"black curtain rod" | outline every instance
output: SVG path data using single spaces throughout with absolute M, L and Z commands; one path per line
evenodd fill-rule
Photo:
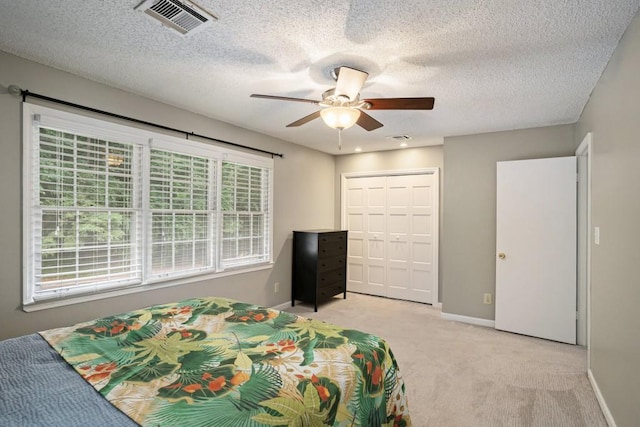
M 24 90 L 20 89 L 20 93 L 24 103 L 27 97 L 31 97 L 40 99 L 79 109 L 88 111 L 108 116 L 158 128 L 169 131 L 185 134 L 187 139 L 192 136 L 220 143 L 242 148 L 262 153 L 271 155 L 272 157 L 277 156 L 281 158 L 285 158 L 283 154 L 268 151 L 227 141 L 215 138 L 162 125 L 146 121 L 101 110 L 86 106 L 73 103 Z

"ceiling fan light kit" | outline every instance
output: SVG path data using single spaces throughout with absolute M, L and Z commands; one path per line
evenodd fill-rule
M 328 107 L 320 110 L 320 114 L 326 125 L 334 129 L 344 130 L 349 128 L 356 124 L 360 116 L 361 111 L 357 109 L 349 107 Z

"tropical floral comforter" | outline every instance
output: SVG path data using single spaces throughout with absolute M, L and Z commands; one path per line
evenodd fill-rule
M 223 298 L 201 298 L 152 307 L 39 333 L 57 352 L 103 396 L 137 423 L 150 426 L 405 426 L 411 425 L 402 380 L 395 360 L 386 342 L 376 336 L 279 311 Z

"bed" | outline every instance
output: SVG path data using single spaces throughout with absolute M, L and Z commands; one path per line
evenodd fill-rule
M 211 297 L 185 300 L 177 303 L 160 305 L 0 342 L 0 425 L 93 426 L 257 426 L 411 426 L 403 382 L 391 349 L 383 339 L 367 333 L 297 316 L 286 312 L 228 299 Z

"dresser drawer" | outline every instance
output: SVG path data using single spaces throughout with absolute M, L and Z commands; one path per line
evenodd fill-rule
M 343 255 L 341 255 L 330 257 L 318 259 L 318 272 L 322 272 L 336 269 L 344 267 L 346 261 Z
M 318 282 L 317 287 L 322 288 L 330 285 L 334 283 L 339 281 L 344 282 L 345 280 L 345 268 L 339 268 L 332 270 L 323 272 L 318 274 Z
M 342 256 L 346 250 L 346 244 L 347 244 L 345 240 L 338 240 L 325 243 L 320 243 L 318 246 L 318 258 L 321 259 L 338 256 Z
M 334 232 L 330 233 L 324 233 L 320 235 L 318 240 L 319 242 L 319 246 L 321 246 L 325 244 L 328 244 L 338 242 L 345 242 L 346 240 L 346 233 L 342 232 Z
M 323 288 L 318 289 L 318 297 L 322 299 L 334 296 L 345 291 L 345 284 L 343 283 L 335 283 L 330 286 Z

